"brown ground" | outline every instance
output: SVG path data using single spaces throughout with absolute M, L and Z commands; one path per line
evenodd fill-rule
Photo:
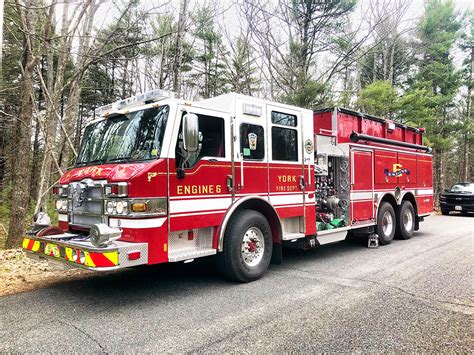
M 37 261 L 26 257 L 20 249 L 10 249 L 6 250 L 0 250 L 0 296 L 21 292 L 28 291 L 62 281 L 80 278 L 89 273 L 88 271 L 79 269 L 62 269 L 52 266 L 45 261 Z

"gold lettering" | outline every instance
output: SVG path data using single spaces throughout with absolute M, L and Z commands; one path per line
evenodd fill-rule
M 222 186 L 220 185 L 178 185 L 176 189 L 177 193 L 177 195 L 198 194 L 208 194 L 221 193 L 222 191 Z
M 282 182 L 281 179 L 282 181 L 282 176 L 278 175 L 278 181 L 281 182 Z

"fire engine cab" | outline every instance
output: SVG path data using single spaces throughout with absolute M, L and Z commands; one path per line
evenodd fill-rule
M 192 261 L 196 258 L 215 255 L 219 272 L 231 279 L 245 282 L 257 279 L 265 273 L 271 261 L 281 261 L 283 245 L 307 249 L 344 240 L 348 233 L 369 236 L 369 245 L 389 244 L 394 237 L 409 239 L 419 227 L 419 222 L 433 211 L 432 162 L 429 148 L 422 145 L 422 130 L 346 109 L 336 108 L 314 111 L 233 93 L 194 102 L 174 98 L 171 92 L 153 90 L 97 109 L 96 119 L 86 127 L 75 167 L 67 171 L 53 189 L 59 221 L 57 228 L 37 220 L 33 230 L 23 239 L 23 249 L 30 256 L 60 262 L 65 265 L 101 271 L 147 264 Z

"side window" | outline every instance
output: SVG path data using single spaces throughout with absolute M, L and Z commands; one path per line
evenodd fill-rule
M 296 127 L 297 125 L 297 116 L 295 115 L 284 113 L 273 111 L 271 113 L 271 119 L 273 124 L 283 125 L 287 126 Z
M 198 115 L 199 122 L 200 142 L 200 146 L 198 150 L 194 155 L 190 156 L 185 163 L 184 168 L 191 168 L 203 157 L 225 157 L 225 145 L 224 119 L 218 117 L 203 115 Z M 176 166 L 179 167 L 183 159 L 184 155 L 182 137 L 182 120 L 181 122 L 176 149 Z
M 240 126 L 240 145 L 244 160 L 263 160 L 265 152 L 264 131 L 262 126 L 255 125 L 251 124 L 243 123 Z
M 283 127 L 278 127 L 281 126 L 297 127 L 297 116 L 285 113 L 271 111 L 271 117 L 272 123 L 279 126 L 272 126 L 272 160 L 291 161 L 298 161 L 298 143 L 297 130 Z

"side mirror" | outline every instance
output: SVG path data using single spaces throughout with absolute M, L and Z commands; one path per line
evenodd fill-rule
M 189 153 L 195 153 L 199 148 L 199 130 L 198 115 L 190 113 L 186 113 L 183 118 L 183 131 L 182 129 L 183 146 L 184 150 Z

